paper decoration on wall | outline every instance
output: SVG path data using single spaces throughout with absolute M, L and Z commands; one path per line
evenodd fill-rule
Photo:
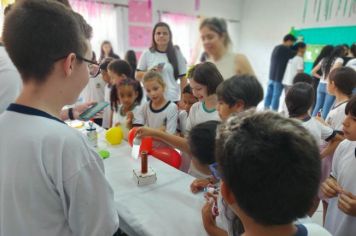
M 200 0 L 195 0 L 195 11 L 199 11 L 200 9 Z
M 129 26 L 129 43 L 130 47 L 134 47 L 145 48 L 149 46 L 151 42 L 151 40 L 152 28 L 147 26 Z
M 129 0 L 128 4 L 129 8 L 129 22 L 141 22 L 143 23 L 152 22 L 152 7 L 151 0 Z
M 329 20 L 333 17 L 337 17 L 341 15 L 341 10 L 343 14 L 342 16 L 345 17 L 351 17 L 351 15 L 356 14 L 356 0 L 313 0 L 313 9 L 312 13 L 316 20 L 316 21 L 320 21 L 321 18 L 325 20 L 325 21 Z M 303 17 L 303 22 L 305 22 L 308 14 L 308 10 L 309 4 L 312 0 L 304 0 Z

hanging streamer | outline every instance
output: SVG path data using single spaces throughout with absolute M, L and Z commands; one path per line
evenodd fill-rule
M 323 0 L 319 0 L 318 4 L 317 17 L 316 19 L 318 23 L 320 18 L 321 5 L 321 1 Z
M 336 16 L 338 16 L 339 11 L 341 10 L 342 0 L 338 0 L 338 4 L 337 9 L 335 15 Z
M 304 0 L 304 4 L 303 19 L 303 23 L 305 23 L 307 11 L 308 4 L 308 0 Z
M 313 10 L 314 16 L 316 12 L 317 4 L 318 0 L 314 0 Z M 340 0 L 340 1 L 341 1 L 342 0 Z
M 333 7 L 333 4 L 334 0 L 330 0 L 330 2 L 328 14 L 328 19 L 330 20 L 331 19 L 331 15 Z
M 344 7 L 344 11 L 343 16 L 347 15 L 346 14 L 347 6 L 348 0 L 345 0 Z

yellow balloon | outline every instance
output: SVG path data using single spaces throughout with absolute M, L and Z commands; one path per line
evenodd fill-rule
M 120 144 L 123 138 L 123 132 L 121 127 L 120 126 L 116 126 L 109 129 L 106 133 L 106 139 L 111 145 L 115 145 Z

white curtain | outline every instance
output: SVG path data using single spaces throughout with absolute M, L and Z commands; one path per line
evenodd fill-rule
M 93 28 L 93 37 L 91 41 L 93 50 L 96 54 L 98 59 L 100 56 L 100 46 L 103 41 L 106 40 L 110 41 L 113 47 L 114 52 L 122 58 L 124 54 L 127 49 L 128 41 L 127 39 L 128 31 L 127 21 L 128 9 L 124 7 L 117 7 L 112 4 L 107 4 L 99 3 L 94 1 L 76 0 L 70 0 L 71 5 L 73 10 L 81 14 Z

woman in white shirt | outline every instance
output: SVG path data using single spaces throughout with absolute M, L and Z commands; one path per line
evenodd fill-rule
M 227 28 L 226 20 L 213 17 L 214 18 L 207 18 L 201 23 L 200 28 L 200 33 L 205 53 L 207 54 L 207 61 L 214 63 L 217 67 L 219 71 L 222 75 L 225 80 L 235 75 L 242 74 L 247 74 L 254 75 L 254 72 L 246 56 L 242 54 L 238 54 L 234 53 L 231 49 L 231 40 Z
M 314 67 L 312 71 L 312 75 L 316 78 L 321 79 L 317 89 L 317 97 L 315 106 L 311 116 L 316 116 L 321 109 L 321 115 L 325 120 L 334 102 L 335 97 L 327 93 L 326 86 L 328 82 L 328 77 L 330 72 L 336 68 L 342 67 L 343 63 L 343 59 L 341 58 L 343 54 L 344 50 L 342 46 L 337 46 L 329 56 L 322 59 L 318 65 Z M 322 76 L 316 73 L 321 69 L 322 71 Z
M 173 46 L 172 37 L 172 33 L 169 27 L 169 25 L 163 22 L 159 22 L 154 27 L 152 35 L 152 46 L 147 50 L 143 52 L 139 60 L 137 67 L 136 79 L 141 81 L 147 71 L 154 70 L 161 74 L 166 85 L 165 98 L 169 101 L 176 102 L 180 101 L 181 92 L 187 83 L 185 76 L 187 70 L 186 61 L 178 47 Z M 177 83 L 179 79 L 181 83 Z

